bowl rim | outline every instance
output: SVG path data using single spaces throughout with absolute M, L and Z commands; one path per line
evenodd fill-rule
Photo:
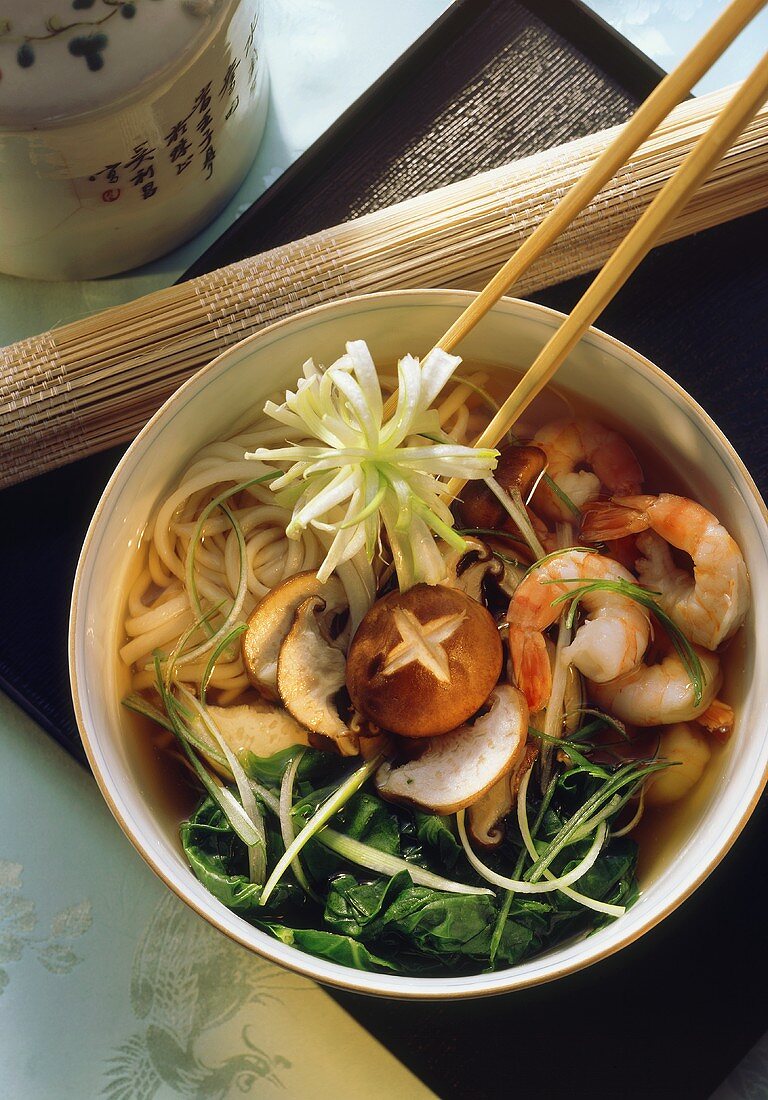
M 699 872 L 633 931 L 540 974 L 518 976 L 515 966 L 489 975 L 472 975 L 468 977 L 496 979 L 492 985 L 454 985 L 468 978 L 423 978 L 361 971 L 323 960 L 267 936 L 258 946 L 236 927 L 229 927 L 212 906 L 208 909 L 160 866 L 113 796 L 110 782 L 99 767 L 96 749 L 99 734 L 88 731 L 80 698 L 76 644 L 81 632 L 80 589 L 93 538 L 108 510 L 110 499 L 137 451 L 168 411 L 229 357 L 241 356 L 246 348 L 306 318 L 314 319 L 339 308 L 383 301 L 416 301 L 425 297 L 455 301 L 458 308 L 477 297 L 478 292 L 449 288 L 415 288 L 352 295 L 306 309 L 272 323 L 223 350 L 178 387 L 160 406 L 129 445 L 106 484 L 90 522 L 77 563 L 71 599 L 68 638 L 68 656 L 72 699 L 77 725 L 91 770 L 112 815 L 144 861 L 176 896 L 225 935 L 249 950 L 320 983 L 353 992 L 396 999 L 434 1001 L 492 996 L 544 984 L 579 971 L 610 956 L 644 936 L 690 897 L 728 853 L 753 813 L 768 782 L 768 763 L 754 786 L 752 795 L 735 821 L 702 862 Z M 709 414 L 674 379 L 632 347 L 591 325 L 581 340 L 595 337 L 623 356 L 629 356 L 643 370 L 664 383 L 695 414 L 735 466 L 767 526 L 768 508 L 741 457 Z M 503 304 L 539 318 L 563 320 L 566 315 L 550 307 L 505 295 L 492 310 Z M 253 928 L 234 911 L 224 910 L 246 928 Z M 317 973 L 320 965 L 329 968 L 329 972 Z

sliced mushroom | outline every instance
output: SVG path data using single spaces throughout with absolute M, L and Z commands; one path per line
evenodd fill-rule
M 476 802 L 469 807 L 467 816 L 469 829 L 474 840 L 483 848 L 495 848 L 501 843 L 504 834 L 500 824 L 508 815 L 514 806 L 520 783 L 524 775 L 533 765 L 538 754 L 538 745 L 529 740 L 525 743 L 523 751 L 517 759 L 511 772 L 500 779 Z
M 445 735 L 429 739 L 425 751 L 417 758 L 395 767 L 387 761 L 377 770 L 375 780 L 380 794 L 385 798 L 441 814 L 449 814 L 473 804 L 504 775 L 508 773 L 524 750 L 527 735 L 528 709 L 522 694 L 514 688 L 502 684 L 490 696 L 490 709 L 471 725 L 462 726 Z
M 295 744 L 308 745 L 307 732 L 282 706 L 277 706 L 263 700 L 257 700 L 252 703 L 225 707 L 210 705 L 206 707 L 211 719 L 228 746 L 238 757 L 246 751 L 260 757 L 266 757 Z M 195 731 L 202 744 L 210 744 L 211 748 L 215 748 L 210 736 L 199 719 L 195 723 Z M 212 758 L 207 759 L 217 771 L 222 769 Z
M 372 760 L 381 754 L 387 754 L 391 752 L 392 746 L 392 738 L 386 734 L 380 734 L 376 736 L 360 738 L 360 754 L 365 761 Z
M 347 687 L 354 707 L 367 719 L 379 727 L 409 737 L 426 737 L 446 733 L 463 723 L 481 707 L 498 681 L 502 663 L 502 647 L 494 620 L 485 608 L 461 591 L 441 585 L 418 584 L 404 593 L 396 591 L 377 601 L 363 619 L 353 639 L 347 661 Z
M 525 575 L 527 568 L 525 565 L 518 565 L 511 561 L 502 561 L 502 571 L 500 576 L 496 582 L 499 588 L 507 598 L 511 599 L 516 589 Z
M 315 572 L 307 571 L 296 574 L 284 581 L 262 599 L 251 614 L 247 630 L 242 634 L 241 650 L 246 672 L 252 684 L 267 699 L 278 700 L 277 669 L 280 648 L 292 625 L 296 611 L 300 604 L 311 596 L 321 596 L 325 602 L 327 618 L 340 613 L 347 607 L 344 589 L 340 581 L 334 576 L 325 583 L 319 582 Z
M 466 538 L 467 548 L 461 551 L 452 550 L 444 556 L 448 578 L 445 582 L 446 587 L 458 589 L 479 603 L 484 603 L 484 582 L 487 577 L 500 581 L 504 570 L 502 562 L 494 556 L 490 548 L 479 539 Z
M 345 683 L 346 663 L 343 651 L 331 642 L 323 630 L 319 615 L 326 610 L 326 602 L 322 597 L 314 595 L 301 602 L 296 611 L 293 624 L 280 649 L 277 670 L 277 685 L 281 700 L 293 717 L 314 734 L 332 741 L 343 755 L 355 755 L 359 750 L 357 738 L 340 718 L 334 699 Z
M 500 449 L 498 462 L 493 477 L 508 492 L 516 488 L 525 499 L 539 476 L 544 470 L 547 462 L 546 455 L 542 448 L 532 445 L 514 444 Z M 504 508 L 484 482 L 477 480 L 468 483 L 462 491 L 461 500 L 456 505 L 461 524 L 466 527 L 487 528 L 517 532 L 516 526 Z

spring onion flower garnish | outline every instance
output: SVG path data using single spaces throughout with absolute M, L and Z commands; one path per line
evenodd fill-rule
M 295 392 L 287 391 L 284 404 L 266 403 L 264 413 L 300 434 L 303 441 L 280 448 L 261 448 L 244 456 L 249 459 L 291 464 L 285 473 L 271 481 L 271 489 L 294 510 L 285 534 L 297 540 L 308 527 L 334 534 L 325 559 L 317 572 L 321 580 L 327 579 L 336 567 L 363 551 L 370 562 L 379 547 L 382 522 L 385 527 L 402 591 L 419 582 L 438 583 L 445 578 L 445 564 L 434 539 L 435 534 L 460 551 L 466 542 L 453 528 L 453 516 L 441 496 L 446 478 L 476 479 L 489 476 L 496 465 L 498 451 L 459 445 L 441 431 L 437 412 L 431 407 L 462 360 L 435 348 L 421 361 L 407 354 L 398 364 L 397 407 L 387 420 L 377 372 L 365 341 L 347 342 L 347 353 L 323 371 L 309 359 Z

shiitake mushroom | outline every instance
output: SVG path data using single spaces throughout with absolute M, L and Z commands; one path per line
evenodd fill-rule
M 461 500 L 456 503 L 457 516 L 462 527 L 508 531 L 518 535 L 518 529 L 497 498 L 482 480 L 468 481 L 462 490 Z M 547 462 L 545 452 L 539 447 L 529 444 L 512 444 L 500 449 L 498 462 L 493 477 L 509 493 L 517 489 L 524 500 L 544 470 Z
M 340 614 L 346 609 L 347 603 L 343 585 L 335 576 L 323 583 L 319 581 L 315 571 L 304 571 L 290 577 L 278 585 L 262 599 L 251 614 L 241 640 L 241 651 L 246 672 L 250 681 L 263 697 L 276 701 L 280 699 L 277 682 L 279 650 L 292 627 L 299 606 L 311 597 L 318 596 L 324 601 L 326 618 Z
M 364 617 L 351 643 L 347 660 L 346 683 L 353 705 L 364 717 L 381 728 L 409 737 L 427 737 L 446 733 L 463 724 L 486 702 L 500 675 L 502 664 L 502 647 L 495 621 L 484 607 L 460 590 L 438 585 L 419 584 L 403 593 L 396 591 L 378 600 Z

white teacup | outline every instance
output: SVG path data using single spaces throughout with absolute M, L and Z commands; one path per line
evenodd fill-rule
M 268 82 L 261 46 L 261 0 L 45 0 L 5 0 L 0 19 L 0 271 L 34 278 L 75 279 L 106 275 L 147 262 L 194 235 L 224 206 L 242 181 L 256 154 L 266 122 Z

